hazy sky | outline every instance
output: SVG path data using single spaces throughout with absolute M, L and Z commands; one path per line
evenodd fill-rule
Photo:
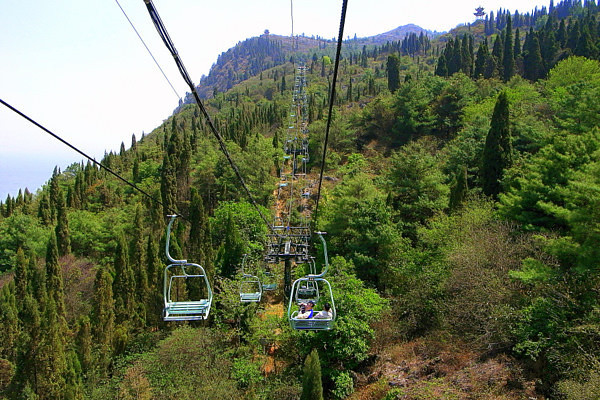
M 105 151 L 118 150 L 122 141 L 129 148 L 133 133 L 139 139 L 143 132 L 150 132 L 172 113 L 179 100 L 150 57 L 114 0 L 0 0 L 0 98 L 23 112 L 91 156 L 100 160 Z M 222 0 L 214 1 L 190 0 L 154 0 L 155 5 L 187 69 L 195 83 L 208 72 L 218 55 L 246 38 L 260 35 L 267 28 L 272 34 L 291 35 L 290 0 Z M 502 0 L 466 1 L 431 0 L 427 2 L 388 0 L 348 0 L 345 37 L 363 37 L 385 32 L 406 24 L 413 23 L 430 30 L 445 31 L 461 23 L 474 21 L 474 8 L 479 5 L 495 12 L 500 8 L 525 12 L 548 5 L 544 0 Z M 55 164 L 62 169 L 82 157 L 0 104 L 0 199 L 5 200 L 7 193 L 15 196 L 19 188 L 38 189 L 50 176 Z M 293 0 L 294 33 L 332 38 L 337 36 L 342 0 Z M 187 89 L 149 17 L 143 0 L 118 0 L 180 95 L 184 96 Z

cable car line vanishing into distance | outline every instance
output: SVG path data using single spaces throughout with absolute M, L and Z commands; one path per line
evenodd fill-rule
M 327 146 L 331 122 L 333 106 L 335 97 L 335 90 L 338 72 L 343 36 L 346 14 L 347 4 L 347 0 L 343 0 L 342 8 L 339 31 L 336 54 L 333 77 L 329 102 L 328 115 L 325 134 L 321 167 L 318 188 L 313 224 L 316 228 L 318 217 L 318 208 L 320 197 L 326 157 Z
M 273 227 L 262 212 L 246 184 L 237 166 L 234 162 L 230 155 L 223 138 L 215 126 L 201 100 L 196 88 L 191 79 L 172 41 L 169 36 L 167 31 L 151 0 L 144 0 L 148 11 L 153 22 L 161 38 L 173 57 L 178 68 L 184 80 L 190 89 L 198 106 L 203 114 L 211 131 L 217 140 L 222 151 L 245 191 L 248 197 L 260 216 L 270 229 L 275 232 Z

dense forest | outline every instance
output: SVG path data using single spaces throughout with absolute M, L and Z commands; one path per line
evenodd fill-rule
M 258 207 L 253 207 L 195 104 L 184 104 L 158 128 L 105 155 L 101 163 L 144 190 L 146 196 L 89 161 L 55 169 L 47 183 L 34 193 L 26 189 L 0 203 L 0 398 L 11 399 L 471 399 L 595 399 L 600 397 L 600 113 L 600 7 L 592 1 L 567 0 L 524 14 L 502 10 L 438 36 L 412 33 L 400 40 L 377 45 L 356 38 L 345 42 L 335 95 L 316 230 L 327 232 L 331 281 L 337 314 L 334 330 L 314 332 L 293 331 L 287 322 L 282 264 L 269 267 L 280 284 L 259 303 L 240 303 L 241 262 L 244 254 L 260 270 L 270 230 L 259 214 L 274 215 L 274 200 L 297 64 L 306 64 L 309 139 L 308 176 L 317 180 L 322 160 L 336 44 L 319 38 L 298 41 L 266 35 L 241 43 L 221 56 L 218 69 L 208 78 L 205 103 Z M 176 223 L 171 238 L 171 254 L 202 264 L 214 289 L 214 304 L 208 321 L 167 323 L 162 319 L 167 214 L 173 209 L 185 217 Z M 325 262 L 318 239 L 310 247 L 319 267 Z M 293 279 L 305 275 L 305 264 L 293 269 Z

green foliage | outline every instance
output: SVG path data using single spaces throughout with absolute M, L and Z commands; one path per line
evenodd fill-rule
M 571 379 L 560 381 L 557 385 L 557 390 L 559 394 L 563 396 L 563 398 L 567 400 L 589 399 L 600 398 L 600 375 L 597 371 L 591 370 L 584 381 L 580 381 Z
M 313 349 L 306 359 L 304 366 L 302 382 L 302 394 L 300 398 L 302 400 L 323 400 L 323 391 L 321 375 L 321 367 L 318 353 L 316 349 Z
M 32 250 L 37 255 L 41 257 L 45 252 L 49 236 L 49 229 L 45 229 L 37 220 L 35 217 L 19 213 L 15 213 L 9 217 L 3 219 L 0 228 L 0 270 L 4 271 L 10 268 L 14 263 L 17 249 L 21 248 L 25 251 Z
M 431 217 L 448 207 L 449 189 L 444 182 L 445 178 L 440 170 L 435 148 L 436 141 L 423 139 L 405 146 L 393 154 L 391 158 L 391 166 L 387 178 L 387 185 L 390 195 L 391 203 L 395 211 L 394 220 L 398 222 L 404 234 L 414 240 L 417 227 L 425 223 Z
M 350 373 L 346 371 L 343 371 L 338 373 L 332 378 L 334 387 L 331 391 L 331 393 L 335 399 L 343 399 L 347 397 L 354 392 L 354 383 Z
M 254 386 L 261 382 L 263 378 L 260 369 L 259 365 L 248 358 L 238 358 L 233 361 L 232 366 L 232 370 L 231 374 L 233 379 L 237 382 L 238 387 L 241 389 L 246 389 Z
M 188 327 L 175 330 L 170 336 L 160 343 L 155 351 L 145 354 L 140 361 L 144 374 L 150 382 L 153 395 L 157 398 L 168 398 L 213 400 L 239 398 L 242 394 L 238 391 L 236 381 L 230 377 L 231 365 L 225 351 L 226 343 L 223 336 L 219 332 L 205 328 L 193 329 Z
M 572 57 L 559 63 L 550 72 L 545 86 L 549 93 L 549 98 L 556 115 L 556 122 L 559 127 L 574 133 L 584 133 L 600 124 L 600 63 L 595 60 L 591 60 L 581 57 Z
M 336 250 L 334 254 L 340 254 L 353 261 L 358 276 L 379 286 L 384 286 L 384 280 L 387 264 L 393 262 L 396 244 L 402 239 L 391 222 L 391 209 L 385 204 L 385 195 L 373 183 L 369 176 L 364 173 L 358 173 L 337 185 L 332 195 L 332 201 L 326 204 L 324 214 L 325 218 L 324 228 L 331 236 L 331 247 Z

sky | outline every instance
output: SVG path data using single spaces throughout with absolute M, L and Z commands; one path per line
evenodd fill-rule
M 98 161 L 110 150 L 118 152 L 122 141 L 128 149 L 134 133 L 138 141 L 143 132 L 149 133 L 171 115 L 187 88 L 152 23 L 143 0 L 52 0 L 0 0 L 0 98 Z M 261 35 L 266 28 L 273 34 L 288 35 L 292 33 L 292 8 L 294 33 L 332 38 L 338 35 L 342 0 L 154 0 L 154 4 L 194 83 L 207 74 L 218 55 L 247 38 Z M 549 5 L 549 0 L 499 0 L 465 1 L 430 0 L 426 2 L 390 0 L 348 0 L 344 37 L 366 37 L 386 32 L 402 25 L 412 23 L 433 31 L 446 31 L 459 24 L 472 22 L 475 7 L 482 5 L 487 13 L 502 8 L 523 13 Z M 83 157 L 0 104 L 0 201 L 26 187 L 34 193 L 49 179 L 55 166 L 63 170 L 74 162 L 80 162 Z M 120 4 L 176 90 L 177 96 L 154 62 L 121 10 Z

